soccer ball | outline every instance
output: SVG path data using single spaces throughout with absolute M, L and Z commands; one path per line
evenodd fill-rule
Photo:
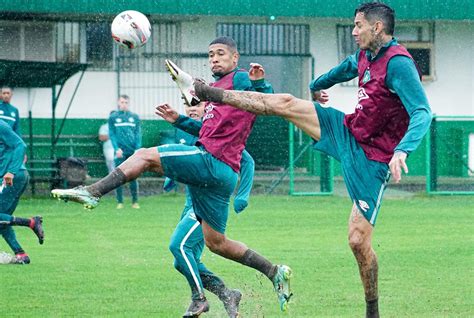
M 134 49 L 143 46 L 148 40 L 151 35 L 151 26 L 149 21 L 146 16 L 137 11 L 129 10 L 119 13 L 114 19 L 111 26 L 111 30 L 113 39 L 122 46 L 130 49 Z

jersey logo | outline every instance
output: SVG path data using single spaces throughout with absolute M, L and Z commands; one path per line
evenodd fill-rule
M 128 120 L 130 121 L 128 122 L 134 122 L 134 118 L 132 117 L 131 116 Z
M 362 200 L 358 200 L 358 204 L 361 209 L 365 212 L 367 212 L 370 207 L 367 202 L 366 202 Z
M 364 84 L 368 82 L 368 80 L 369 82 L 371 78 L 370 71 L 368 70 L 366 70 L 363 77 L 362 82 Z
M 186 143 L 185 138 L 184 140 L 183 138 L 179 140 L 180 145 L 181 144 L 185 144 Z
M 370 98 L 369 97 L 365 91 L 365 89 L 361 87 L 360 89 L 359 87 L 358 94 L 358 98 L 359 102 L 362 100 L 366 99 Z
M 117 122 L 119 123 L 123 121 L 122 120 L 121 118 L 117 118 L 116 121 Z
M 0 110 L 0 114 L 3 115 L 4 113 L 4 111 L 2 110 Z
M 356 106 L 356 109 L 361 110 L 363 109 L 363 105 L 359 103 L 361 101 L 365 99 L 368 99 L 369 97 L 365 91 L 366 90 L 362 87 L 360 87 L 358 91 L 358 100 L 359 102 Z

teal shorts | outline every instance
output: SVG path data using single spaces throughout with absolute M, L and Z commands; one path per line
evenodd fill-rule
M 228 165 L 217 159 L 209 153 L 201 146 L 190 146 L 182 144 L 169 144 L 157 147 L 161 159 L 164 175 L 176 181 L 186 184 L 190 192 L 195 213 L 199 220 L 203 220 L 216 231 L 223 234 L 225 231 L 228 215 L 230 198 L 236 186 L 238 177 L 237 173 Z
M 333 108 L 323 108 L 319 104 L 315 103 L 316 110 L 320 124 L 321 130 L 321 140 L 314 143 L 314 149 L 321 151 L 333 157 L 341 163 L 342 171 L 347 189 L 352 200 L 367 220 L 374 226 L 380 208 L 383 195 L 390 177 L 390 172 L 388 164 L 371 160 L 366 157 L 365 153 L 352 134 L 343 123 L 345 114 Z

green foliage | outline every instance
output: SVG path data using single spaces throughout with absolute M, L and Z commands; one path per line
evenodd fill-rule
M 126 201 L 126 209 L 116 211 L 113 197 L 106 197 L 96 210 L 89 212 L 72 203 L 66 204 L 48 199 L 23 199 L 14 215 L 21 216 L 43 214 L 46 235 L 45 245 L 39 246 L 29 228 L 17 228 L 17 235 L 33 261 L 29 266 L 3 265 L 1 271 L 0 304 L 3 316 L 36 317 L 179 317 L 189 304 L 190 294 L 186 281 L 173 267 L 173 259 L 168 250 L 169 237 L 178 221 L 184 201 L 182 196 L 164 195 L 159 197 L 148 197 L 141 200 L 142 210 L 133 210 Z M 288 315 L 280 313 L 276 297 L 268 280 L 253 270 L 223 259 L 206 250 L 202 259 L 208 267 L 223 278 L 228 285 L 243 290 L 241 313 L 243 317 L 362 317 L 365 313 L 364 297 L 356 263 L 347 244 L 347 222 L 351 204 L 346 197 L 320 197 L 254 196 L 247 211 L 239 215 L 231 213 L 227 233 L 230 238 L 242 241 L 275 262 L 289 264 L 295 273 L 292 283 L 294 294 Z M 474 197 L 417 197 L 408 199 L 385 199 L 372 242 L 379 258 L 379 283 L 381 315 L 385 317 L 473 317 L 473 215 Z M 212 311 L 203 317 L 225 317 L 224 308 L 216 297 L 208 293 Z M 6 244 L 2 240 L 0 248 L 6 250 Z

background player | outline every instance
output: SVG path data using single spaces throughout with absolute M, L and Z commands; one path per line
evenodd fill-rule
M 40 244 L 43 244 L 44 236 L 42 225 L 42 217 L 38 216 L 31 218 L 19 218 L 12 216 L 19 201 L 20 197 L 27 187 L 28 181 L 28 174 L 23 163 L 26 146 L 19 136 L 4 121 L 0 121 L 0 175 L 2 178 L 2 182 L 0 186 L 0 232 L 3 237 L 16 256 L 15 263 L 20 264 L 30 264 L 30 259 L 18 241 L 12 226 L 27 226 L 31 228 L 38 237 Z
M 114 148 L 115 158 L 115 166 L 117 167 L 135 153 L 135 151 L 141 148 L 142 141 L 141 124 L 139 116 L 129 110 L 130 99 L 128 95 L 121 95 L 118 100 L 118 111 L 113 112 L 110 114 L 108 122 L 109 126 L 109 137 Z M 132 208 L 139 209 L 140 207 L 138 203 L 138 181 L 135 179 L 130 181 L 129 185 L 132 198 Z M 123 190 L 121 186 L 116 189 L 117 209 L 123 209 Z

